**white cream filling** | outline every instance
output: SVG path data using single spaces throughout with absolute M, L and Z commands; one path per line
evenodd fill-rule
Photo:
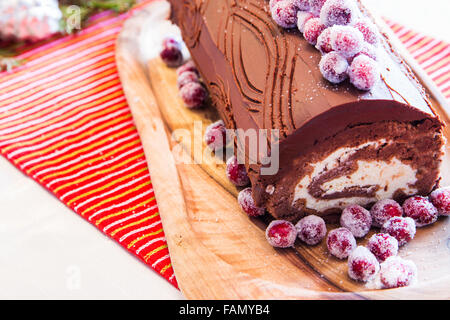
M 416 175 L 417 171 L 394 157 L 388 161 L 369 161 L 357 160 L 358 169 L 353 174 L 338 177 L 321 185 L 324 195 L 331 194 L 342 191 L 353 186 L 366 186 L 379 185 L 379 189 L 375 193 L 374 197 L 356 197 L 333 199 L 317 199 L 309 194 L 308 187 L 311 183 L 314 177 L 318 177 L 327 171 L 338 167 L 340 163 L 344 163 L 350 156 L 359 150 L 368 147 L 373 147 L 377 148 L 386 142 L 385 138 L 379 140 L 366 143 L 354 148 L 342 148 L 338 149 L 322 161 L 312 164 L 313 170 L 311 174 L 304 176 L 295 188 L 294 195 L 293 206 L 297 200 L 302 199 L 306 200 L 306 207 L 312 209 L 319 211 L 323 211 L 329 208 L 343 208 L 350 204 L 355 204 L 364 205 L 382 199 L 391 198 L 397 190 L 401 190 L 408 195 L 417 193 L 417 189 L 411 186 L 417 181 Z

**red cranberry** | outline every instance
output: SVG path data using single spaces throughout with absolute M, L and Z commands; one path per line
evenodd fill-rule
M 348 260 L 348 273 L 351 278 L 358 281 L 366 282 L 374 278 L 380 269 L 380 265 L 376 258 L 367 248 L 362 246 L 358 246 L 357 248 L 350 253 Z
M 360 52 L 356 54 L 357 55 L 348 59 L 349 63 L 351 63 L 354 59 L 355 58 L 360 55 L 365 55 L 371 58 L 376 61 L 378 60 L 378 58 L 377 49 L 372 45 L 366 42 L 364 42 Z
M 197 82 L 187 82 L 179 91 L 180 95 L 183 101 L 188 108 L 198 108 L 202 106 L 206 100 L 207 96 L 207 92 L 205 88 L 201 84 Z
M 220 120 L 213 123 L 206 128 L 205 133 L 205 141 L 208 147 L 213 150 L 217 150 L 223 148 L 227 143 L 227 135 L 225 126 L 223 121 L 221 120 Z
M 381 264 L 380 277 L 381 282 L 384 288 L 395 288 L 407 286 L 411 285 L 416 280 L 417 276 L 417 268 L 413 261 L 403 259 L 397 256 L 389 257 L 389 258 Z
M 415 222 L 417 227 L 425 226 L 433 223 L 437 221 L 438 215 L 438 211 L 428 199 L 424 197 L 419 196 L 415 196 L 409 198 L 404 202 L 402 207 L 404 212 L 405 216 L 412 218 Z
M 270 245 L 274 247 L 283 248 L 291 247 L 294 245 L 297 235 L 297 231 L 295 227 L 291 222 L 282 220 L 273 220 L 269 225 L 266 230 L 266 238 Z
M 340 259 L 347 258 L 350 253 L 356 248 L 356 241 L 352 233 L 347 229 L 342 227 L 330 231 L 328 234 L 326 242 L 327 242 L 327 247 L 330 253 L 334 256 Z
M 182 65 L 183 66 L 178 67 L 176 72 L 178 77 L 179 77 L 185 72 L 192 72 L 196 73 L 197 76 L 199 76 L 199 73 L 197 68 L 192 60 L 189 60 L 189 61 Z
M 285 0 L 270 0 L 269 3 L 270 10 L 272 10 L 277 3 L 287 1 Z
M 350 82 L 357 88 L 361 90 L 369 90 L 373 88 L 380 78 L 380 72 L 379 67 L 376 61 L 372 59 L 365 55 L 359 55 L 353 60 L 349 68 L 349 72 Z
M 331 27 L 330 37 L 332 49 L 338 52 L 345 57 L 349 58 L 354 56 L 361 51 L 364 41 L 362 33 L 358 30 L 352 27 L 348 26 L 342 26 L 338 25 Z
M 329 52 L 333 51 L 332 47 L 331 46 L 331 28 L 327 28 L 321 33 L 317 39 L 316 48 L 323 54 L 329 53 Z
M 298 237 L 304 242 L 309 245 L 315 245 L 322 241 L 325 236 L 327 231 L 325 222 L 322 218 L 315 215 L 310 215 L 301 219 L 295 226 L 298 232 Z
M 434 191 L 430 194 L 430 199 L 432 203 L 437 209 L 439 214 L 443 216 L 449 216 L 450 214 L 450 187 L 444 187 L 446 188 L 441 188 Z
M 178 41 L 171 37 L 168 37 L 163 40 L 163 47 L 161 53 L 160 51 L 160 56 L 167 66 L 172 67 L 177 67 L 181 65 L 183 61 L 183 57 L 181 49 L 181 45 Z
M 304 27 L 303 37 L 312 45 L 316 45 L 317 41 L 317 39 L 322 32 L 324 30 L 325 30 L 326 26 L 321 23 L 319 18 L 310 18 L 306 23 Z
M 281 1 L 274 4 L 271 10 L 271 14 L 274 21 L 280 26 L 284 28 L 292 28 L 296 26 L 297 22 L 297 13 L 299 10 L 292 2 L 288 1 Z
M 340 222 L 341 226 L 346 228 L 351 231 L 354 236 L 358 238 L 364 237 L 369 231 L 371 227 L 372 222 L 372 218 L 369 211 L 358 205 L 350 205 L 343 210 L 340 218 Z
M 298 9 L 302 11 L 309 11 L 310 9 L 310 7 L 309 0 L 291 0 Z
M 238 202 L 241 208 L 247 215 L 251 217 L 255 217 L 263 215 L 265 212 L 264 208 L 257 207 L 252 196 L 252 192 L 251 188 L 246 188 L 242 190 L 241 190 L 238 195 Z
M 331 82 L 336 84 L 341 82 L 345 80 L 348 76 L 347 71 L 349 66 L 347 60 L 336 52 L 331 52 L 324 55 L 321 59 L 319 64 L 319 68 L 324 78 Z
M 317 18 L 320 14 L 320 12 L 322 8 L 327 0 L 309 0 L 310 8 L 311 13 L 315 15 Z
M 393 237 L 388 234 L 384 233 L 373 234 L 370 238 L 367 244 L 367 248 L 374 254 L 378 261 L 382 262 L 388 258 L 388 257 L 397 255 L 398 251 L 398 241 Z
M 372 45 L 376 45 L 378 42 L 378 32 L 377 28 L 369 19 L 365 18 L 366 19 L 359 19 L 352 25 L 356 28 L 363 34 L 364 40 L 368 43 Z
M 196 73 L 188 71 L 184 72 L 177 78 L 177 85 L 180 90 L 184 85 L 188 83 L 193 82 L 199 83 L 200 82 L 198 77 Z
M 373 225 L 377 227 L 382 227 L 384 223 L 388 220 L 393 217 L 401 217 L 403 214 L 403 210 L 401 206 L 395 201 L 391 199 L 385 199 L 379 201 L 373 205 L 370 211 L 373 221 Z
M 346 25 L 350 24 L 354 21 L 358 14 L 358 9 L 354 1 L 355 0 L 327 0 L 323 6 L 320 12 L 320 16 L 322 23 L 328 26 L 339 25 Z
M 227 160 L 226 167 L 226 174 L 229 180 L 234 184 L 241 187 L 248 185 L 250 181 L 246 171 L 246 169 L 244 164 L 238 163 L 238 160 L 236 156 L 232 156 Z
M 297 26 L 300 32 L 304 34 L 304 30 L 306 22 L 310 19 L 314 18 L 314 14 L 313 16 L 310 12 L 303 11 L 299 11 L 297 15 Z
M 385 222 L 381 230 L 382 233 L 387 233 L 397 239 L 399 247 L 400 246 L 404 245 L 409 242 L 414 238 L 416 231 L 416 226 L 414 220 L 408 217 L 394 217 Z

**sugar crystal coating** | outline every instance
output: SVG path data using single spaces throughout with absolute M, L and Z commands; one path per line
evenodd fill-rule
M 404 216 L 412 218 L 415 222 L 417 227 L 425 226 L 433 223 L 437 221 L 438 216 L 438 212 L 436 208 L 428 199 L 429 198 L 419 196 L 415 196 L 409 198 L 404 202 L 402 207 L 404 212 Z
M 180 88 L 179 92 L 181 97 L 183 101 L 187 107 L 193 109 L 197 108 L 202 107 L 208 95 L 206 90 L 200 83 L 196 82 L 189 82 L 185 84 Z
M 304 11 L 309 11 L 310 9 L 310 7 L 309 0 L 291 0 L 298 9 Z
M 359 19 L 352 25 L 356 28 L 363 34 L 364 40 L 368 43 L 372 45 L 377 45 L 379 39 L 377 27 L 367 18 L 363 18 L 365 19 Z
M 294 244 L 297 237 L 297 231 L 295 227 L 291 222 L 283 220 L 273 220 L 269 225 L 266 230 L 266 239 L 273 247 L 284 248 L 292 247 Z
M 376 227 L 382 227 L 384 223 L 388 220 L 393 217 L 401 217 L 403 214 L 403 210 L 401 206 L 395 200 L 389 199 L 384 199 L 375 203 L 372 207 L 370 211 L 373 221 L 373 225 Z
M 198 77 L 199 75 L 199 73 L 197 68 L 192 60 L 190 60 L 188 61 L 179 67 L 178 67 L 176 72 L 178 77 L 179 77 L 185 72 L 193 72 L 197 74 Z
M 310 18 L 306 23 L 304 27 L 303 37 L 312 45 L 316 45 L 318 37 L 322 32 L 322 31 L 326 29 L 326 26 L 322 24 L 318 18 Z
M 358 281 L 366 282 L 374 278 L 380 269 L 379 263 L 375 256 L 365 247 L 359 246 L 350 253 L 348 260 L 348 273 L 351 278 Z
M 322 31 L 322 32 L 317 39 L 316 48 L 323 54 L 329 53 L 329 52 L 333 51 L 333 49 L 331 45 L 331 28 L 326 28 L 326 29 Z
M 364 237 L 369 231 L 371 227 L 372 223 L 372 218 L 369 211 L 362 207 L 358 205 L 350 205 L 343 209 L 340 219 L 341 226 L 346 228 L 351 231 L 354 236 L 358 238 Z
M 387 259 L 381 264 L 380 273 L 380 279 L 382 284 L 384 288 L 395 288 L 408 286 L 412 284 L 416 281 L 417 275 L 417 268 L 414 262 L 402 258 L 397 256 L 392 256 Z
M 299 11 L 297 14 L 297 26 L 300 32 L 303 33 L 304 31 L 305 25 L 308 20 L 314 18 L 314 15 L 309 12 L 303 11 Z
M 175 39 L 171 37 L 167 37 L 163 39 L 162 48 L 160 55 L 161 58 L 167 66 L 172 67 L 177 67 L 181 65 L 183 61 L 183 56 L 181 47 L 181 43 L 179 42 Z
M 358 55 L 352 62 L 349 68 L 349 72 L 350 82 L 357 88 L 361 90 L 369 90 L 373 88 L 380 79 L 380 72 L 379 67 L 376 61 L 365 55 Z
M 416 225 L 413 219 L 408 217 L 394 217 L 386 221 L 383 226 L 381 230 L 382 233 L 387 233 L 397 239 L 399 247 L 400 246 L 404 245 L 409 242 L 414 238 L 416 231 Z
M 358 9 L 354 0 L 327 0 L 321 9 L 320 16 L 321 22 L 327 26 L 341 25 L 345 25 L 352 24 L 356 19 L 358 15 Z
M 318 17 L 322 8 L 327 0 L 309 0 L 310 8 L 311 13 Z
M 271 13 L 273 20 L 280 26 L 284 28 L 294 28 L 297 24 L 297 12 L 300 10 L 292 2 L 288 1 L 281 1 L 276 3 L 272 6 Z
M 356 241 L 354 235 L 347 229 L 342 227 L 340 228 L 334 229 L 329 232 L 326 240 L 328 249 L 331 254 L 336 257 L 340 259 L 347 258 L 352 251 L 356 248 Z
M 211 124 L 206 128 L 205 133 L 205 142 L 209 148 L 213 150 L 217 150 L 222 148 L 226 145 L 227 141 L 227 135 L 225 126 L 223 121 L 219 120 Z
M 439 215 L 445 216 L 449 216 L 450 214 L 450 187 L 443 187 L 445 188 L 441 188 L 437 189 L 430 194 L 430 200 L 434 206 L 435 206 L 438 211 Z
M 388 234 L 384 233 L 378 233 L 371 236 L 367 244 L 367 248 L 373 253 L 377 260 L 381 262 L 387 259 L 388 257 L 397 255 L 398 251 L 398 242 L 395 238 Z
M 322 241 L 325 236 L 327 231 L 325 222 L 322 218 L 315 215 L 308 215 L 297 222 L 295 226 L 298 232 L 298 237 L 304 242 L 309 245 L 315 245 Z
M 238 202 L 241 208 L 247 215 L 251 217 L 255 217 L 263 215 L 265 212 L 264 208 L 257 207 L 252 196 L 252 191 L 250 187 L 244 189 L 239 192 L 238 197 Z
M 347 71 L 349 66 L 347 60 L 336 52 L 331 52 L 324 55 L 321 59 L 319 64 L 319 68 L 323 77 L 332 83 L 336 84 L 341 82 L 345 80 L 348 76 Z
M 349 58 L 354 56 L 360 52 L 363 46 L 364 41 L 363 36 L 361 32 L 355 28 L 348 26 L 335 25 L 331 27 L 330 39 L 332 48 L 336 51 L 343 55 L 344 57 Z
M 199 83 L 200 81 L 198 76 L 195 72 L 189 71 L 185 71 L 178 76 L 177 81 L 177 85 L 180 90 L 184 85 L 191 82 L 195 82 Z
M 239 163 L 237 158 L 236 156 L 232 156 L 227 160 L 226 165 L 226 174 L 228 178 L 234 185 L 242 187 L 248 185 L 250 181 L 246 171 L 245 165 L 241 163 Z

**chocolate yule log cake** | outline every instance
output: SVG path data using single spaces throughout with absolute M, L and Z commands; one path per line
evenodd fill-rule
M 377 60 L 379 75 L 369 90 L 361 90 L 351 78 L 338 83 L 324 78 L 322 54 L 297 28 L 281 27 L 274 17 L 268 0 L 171 0 L 173 21 L 180 27 L 183 37 L 209 91 L 213 103 L 229 129 L 256 129 L 279 130 L 279 169 L 276 174 L 262 175 L 262 163 L 246 163 L 256 205 L 266 208 L 275 218 L 296 221 L 306 214 L 327 215 L 338 212 L 350 204 L 370 205 L 380 199 L 391 198 L 400 201 L 413 194 L 427 195 L 438 186 L 443 152 L 442 124 L 433 111 L 433 107 L 418 79 L 392 46 L 386 35 L 378 29 Z M 374 22 L 369 13 L 359 2 L 354 2 L 361 16 Z

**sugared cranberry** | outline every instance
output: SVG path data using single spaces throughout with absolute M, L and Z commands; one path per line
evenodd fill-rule
M 372 223 L 372 218 L 369 211 L 362 207 L 358 205 L 350 205 L 343 210 L 340 218 L 340 222 L 341 226 L 346 228 L 351 231 L 354 236 L 358 238 L 364 237 L 369 231 L 371 227 Z
M 197 76 L 199 76 L 199 73 L 197 68 L 192 60 L 189 60 L 189 61 L 179 67 L 178 67 L 176 72 L 178 77 L 179 77 L 185 72 L 192 72 L 196 73 Z
M 303 33 L 304 31 L 305 25 L 308 20 L 314 18 L 314 14 L 313 16 L 310 12 L 303 11 L 299 11 L 297 15 L 297 26 L 300 32 Z
M 309 0 L 291 0 L 298 9 L 302 11 L 309 11 L 310 9 L 310 7 Z
M 349 72 L 350 82 L 357 88 L 361 90 L 369 90 L 373 88 L 380 78 L 380 72 L 379 67 L 376 61 L 372 59 L 365 55 L 360 55 L 355 57 L 351 64 L 349 68 Z
M 238 202 L 241 208 L 247 215 L 251 217 L 255 217 L 263 215 L 265 212 L 264 208 L 257 207 L 252 196 L 252 192 L 251 188 L 246 188 L 242 190 L 241 190 L 238 195 Z
M 341 82 L 345 80 L 348 76 L 347 71 L 349 66 L 347 60 L 339 54 L 335 52 L 330 52 L 322 56 L 319 64 L 319 68 L 324 78 L 331 82 L 336 84 Z
M 378 60 L 378 56 L 376 47 L 366 42 L 364 42 L 360 52 L 356 54 L 357 55 L 348 59 L 349 63 L 351 63 L 354 59 L 355 58 L 360 55 L 365 55 L 371 58 L 376 61 Z
M 368 43 L 372 45 L 376 45 L 378 42 L 378 31 L 376 27 L 371 21 L 366 18 L 364 19 L 359 19 L 352 25 L 356 28 L 363 34 L 364 40 Z
M 382 262 L 388 258 L 388 257 L 397 255 L 398 251 L 398 241 L 393 237 L 388 234 L 384 233 L 379 233 L 371 236 L 367 244 L 367 248 L 374 254 L 378 261 Z
M 403 214 L 403 210 L 401 206 L 395 201 L 391 199 L 385 199 L 379 201 L 373 205 L 370 211 L 373 221 L 373 225 L 376 227 L 382 227 L 384 223 L 388 220 L 393 217 L 401 217 Z
M 326 27 L 326 26 L 321 23 L 319 18 L 310 18 L 306 23 L 304 27 L 303 37 L 312 45 L 316 45 L 318 37 Z
M 301 219 L 295 226 L 298 232 L 298 237 L 304 242 L 309 245 L 315 245 L 322 241 L 325 236 L 327 231 L 325 222 L 322 218 L 315 215 L 310 215 Z
M 401 258 L 397 256 L 392 256 L 382 263 L 381 262 L 380 275 L 380 280 L 384 288 L 395 288 L 408 286 L 414 283 L 417 277 L 417 268 L 414 262 L 407 260 Z
M 309 0 L 310 8 L 310 10 L 317 18 L 320 14 L 320 12 L 322 8 L 327 0 Z
M 380 269 L 380 265 L 376 258 L 367 248 L 362 246 L 358 246 L 357 248 L 350 253 L 348 260 L 348 273 L 351 278 L 358 281 L 366 282 L 374 278 Z
M 331 45 L 333 49 L 338 52 L 345 57 L 349 58 L 354 56 L 360 52 L 363 46 L 364 41 L 362 33 L 358 30 L 350 26 L 343 26 L 338 25 L 331 27 L 330 35 Z
M 450 214 L 450 187 L 443 187 L 445 188 L 440 188 L 434 191 L 430 194 L 430 199 L 433 205 L 437 208 L 439 215 L 445 216 L 449 216 Z
M 331 254 L 336 257 L 340 259 L 347 258 L 352 251 L 356 248 L 356 241 L 354 235 L 347 229 L 342 227 L 340 228 L 334 229 L 329 232 L 326 240 L 328 249 Z
M 285 0 L 270 0 L 269 3 L 269 7 L 271 11 L 273 8 L 277 3 L 287 1 Z
M 285 248 L 291 247 L 294 245 L 297 235 L 297 231 L 295 227 L 291 222 L 283 220 L 273 220 L 269 225 L 266 230 L 266 238 L 270 245 L 274 246 L 272 247 Z
M 196 73 L 189 71 L 185 71 L 187 72 L 184 72 L 178 76 L 177 81 L 177 85 L 180 90 L 184 85 L 186 85 L 187 83 L 194 82 L 199 83 L 199 79 Z
M 350 24 L 354 22 L 358 14 L 358 9 L 356 5 L 354 0 L 327 0 L 323 6 L 320 12 L 320 18 L 322 23 L 328 26 L 339 25 L 346 25 Z
M 171 37 L 163 38 L 162 51 L 160 52 L 160 56 L 167 66 L 172 67 L 176 67 L 180 66 L 183 61 L 183 56 L 180 42 L 179 42 L 175 39 Z
M 404 216 L 412 218 L 415 222 L 417 227 L 425 226 L 433 223 L 437 221 L 438 216 L 438 212 L 436 208 L 427 198 L 419 196 L 415 196 L 409 198 L 404 202 L 402 207 L 404 212 Z
M 330 52 L 333 50 L 331 46 L 331 28 L 327 28 L 321 33 L 317 39 L 316 48 L 323 54 L 325 54 Z
M 180 95 L 183 101 L 188 108 L 198 108 L 202 106 L 206 100 L 207 96 L 207 92 L 205 88 L 201 84 L 197 82 L 187 82 L 179 91 Z
M 228 178 L 234 185 L 242 187 L 248 185 L 250 181 L 246 171 L 246 169 L 244 164 L 238 163 L 238 160 L 236 156 L 232 156 L 227 160 L 226 165 L 226 174 Z
M 219 120 L 211 124 L 206 128 L 205 133 L 205 141 L 208 147 L 213 150 L 217 150 L 222 148 L 226 145 L 227 141 L 227 134 L 225 126 L 223 121 Z
M 399 247 L 400 246 L 404 245 L 409 242 L 414 238 L 416 231 L 416 226 L 414 220 L 408 217 L 394 217 L 385 222 L 381 230 L 382 233 L 387 233 L 397 239 Z
M 273 20 L 280 26 L 284 28 L 292 28 L 296 26 L 297 22 L 297 13 L 299 10 L 294 4 L 293 2 L 289 1 L 281 1 L 276 3 L 272 5 L 271 13 Z

